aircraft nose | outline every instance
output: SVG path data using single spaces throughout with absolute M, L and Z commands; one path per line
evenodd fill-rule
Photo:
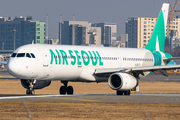
M 24 59 L 9 58 L 8 62 L 7 63 L 7 69 L 10 74 L 16 77 L 23 79 L 33 78 L 37 76 L 38 74 L 37 70 L 35 73 L 33 69 L 32 70 L 33 66 L 33 63 L 30 67 L 27 63 L 27 61 L 26 63 Z
M 13 75 L 17 75 L 20 71 L 20 70 L 16 61 L 17 60 L 13 60 L 10 58 L 7 63 L 7 69 L 9 72 L 10 73 Z

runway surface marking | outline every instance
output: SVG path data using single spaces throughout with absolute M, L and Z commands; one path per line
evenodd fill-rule
M 58 99 L 71 100 L 78 101 L 91 102 L 101 102 L 99 100 L 95 100 L 81 99 L 77 99 L 69 98 L 55 97 L 40 97 L 43 98 L 49 98 Z
M 7 99 L 15 99 L 30 98 L 48 98 L 57 99 L 72 100 L 77 101 L 92 102 L 101 102 L 97 100 L 82 99 L 78 99 L 68 98 L 61 98 L 63 97 L 78 96 L 83 96 L 88 94 L 76 94 L 74 95 L 42 95 L 28 96 L 14 96 L 4 97 L 0 97 L 0 100 Z
M 75 95 L 35 95 L 31 96 L 14 96 L 4 97 L 0 97 L 0 100 L 5 99 L 15 99 L 28 98 L 34 98 L 47 97 L 60 97 L 67 96 L 65 97 L 72 96 L 77 96 Z

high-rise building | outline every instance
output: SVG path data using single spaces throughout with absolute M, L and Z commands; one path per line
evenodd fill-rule
M 101 45 L 107 46 L 111 45 L 111 44 L 116 42 L 116 39 L 117 27 L 116 23 L 88 23 L 88 21 L 66 21 L 59 23 L 59 36 L 60 44 L 69 45 L 84 45 L 99 46 L 103 46 Z
M 108 46 L 112 44 L 114 42 L 116 42 L 117 35 L 116 37 L 117 31 L 117 24 L 115 23 L 92 23 L 91 26 L 94 27 L 101 27 L 101 44 L 105 45 L 103 46 Z
M 65 21 L 61 23 L 59 23 L 59 39 L 61 44 L 66 45 L 80 45 L 84 44 L 82 45 L 88 44 L 85 42 L 90 40 L 89 39 L 87 31 L 88 25 L 88 21 Z
M 173 19 L 172 25 L 172 29 L 178 32 L 179 36 L 180 34 L 180 20 L 179 16 L 175 16 L 177 17 Z
M 128 34 L 121 34 L 120 37 L 121 35 L 120 39 L 121 37 L 121 42 L 120 47 L 129 47 L 127 46 L 128 44 Z
M 101 43 L 101 28 L 99 27 L 91 27 L 91 23 L 88 23 L 88 21 L 65 21 L 60 23 L 59 24 L 59 42 L 60 44 L 69 45 L 83 45 L 98 46 L 102 46 Z
M 45 22 L 38 21 L 34 21 L 33 22 L 32 17 L 24 17 L 20 16 L 18 19 L 17 17 L 13 20 L 9 17 L 10 18 L 6 18 L 0 17 L 0 48 L 3 48 L 1 50 L 13 50 L 14 48 L 14 36 L 15 38 L 15 48 L 27 44 L 31 44 L 33 40 L 35 44 L 44 44 L 45 42 L 45 36 L 46 26 Z
M 150 18 L 138 17 L 136 18 L 132 17 L 134 18 L 129 18 L 127 22 L 126 20 L 126 34 L 128 34 L 128 47 L 133 48 L 144 48 L 147 44 L 149 40 L 154 29 L 154 27 L 156 23 L 157 18 Z
M 90 27 L 90 25 L 88 29 L 89 39 L 89 45 L 94 46 L 102 46 L 101 41 L 101 27 Z

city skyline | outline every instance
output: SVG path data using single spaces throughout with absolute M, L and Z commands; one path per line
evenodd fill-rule
M 78 21 L 87 21 L 90 23 L 99 23 L 103 22 L 112 23 L 117 23 L 117 37 L 125 33 L 125 22 L 128 18 L 135 17 L 157 17 L 159 12 L 159 9 L 162 5 L 162 3 L 168 3 L 168 0 L 157 0 L 159 1 L 151 0 L 132 0 L 120 1 L 116 0 L 110 1 L 105 1 L 101 0 L 97 1 L 93 0 L 89 1 L 79 0 L 73 1 L 75 0 L 67 0 L 69 1 L 61 0 L 62 1 L 56 0 L 51 1 L 45 0 L 34 0 L 30 1 L 18 0 L 15 1 L 11 0 L 5 1 L 7 0 L 1 0 L 0 9 L 0 16 L 3 17 L 11 17 L 14 19 L 16 15 L 17 17 L 21 16 L 25 17 L 28 16 L 32 16 L 33 20 L 38 21 L 46 21 L 46 16 L 47 14 L 49 18 L 48 21 L 48 34 L 49 38 L 58 38 L 58 24 L 60 20 L 60 15 L 62 15 L 62 21 L 72 21 L 73 19 L 73 15 L 75 15 L 75 20 Z M 173 0 L 172 3 L 174 2 Z

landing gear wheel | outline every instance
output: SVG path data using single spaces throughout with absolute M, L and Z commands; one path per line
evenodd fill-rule
M 123 95 L 123 91 L 118 91 L 117 89 L 116 94 L 119 95 Z
M 59 92 L 61 95 L 65 95 L 67 93 L 69 95 L 73 95 L 73 87 L 71 86 L 67 86 L 68 82 L 69 81 L 62 81 L 60 82 L 64 84 L 64 86 L 61 86 Z
M 35 91 L 34 90 L 30 90 L 30 95 L 34 95 L 35 93 Z
M 25 84 L 29 85 L 29 87 L 26 91 L 26 95 L 34 95 L 35 94 L 34 87 L 34 86 L 36 82 L 36 80 L 26 80 L 26 83 Z
M 30 94 L 30 90 L 28 88 L 26 91 L 26 95 L 29 95 Z
M 65 95 L 66 93 L 66 87 L 65 86 L 61 86 L 60 89 L 59 93 L 62 95 Z
M 73 95 L 73 87 L 72 86 L 68 86 L 67 89 L 67 94 L 69 95 Z
M 124 91 L 124 95 L 130 95 L 131 91 L 129 89 L 128 91 Z
M 27 89 L 26 92 L 27 95 L 34 95 L 35 93 L 35 91 L 33 90 Z
M 123 95 L 127 96 L 130 95 L 131 91 L 130 90 L 126 91 L 118 91 L 117 89 L 116 94 L 119 95 Z

